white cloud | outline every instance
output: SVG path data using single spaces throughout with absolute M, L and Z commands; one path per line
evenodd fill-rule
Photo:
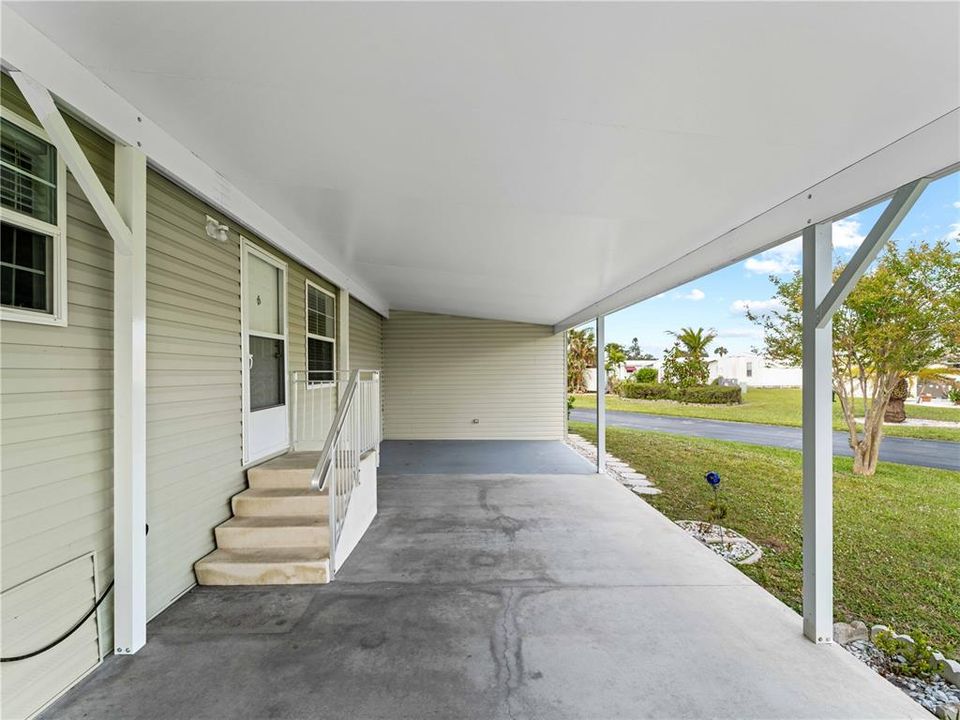
M 762 332 L 760 328 L 756 327 L 750 327 L 746 328 L 731 328 L 718 330 L 718 337 L 723 338 L 753 338 L 762 336 Z
M 782 302 L 777 298 L 765 300 L 737 300 L 732 303 L 730 307 L 730 311 L 736 314 L 745 314 L 748 309 L 754 313 L 760 313 L 775 310 L 779 310 L 783 308 Z
M 960 241 L 960 222 L 956 222 L 951 224 L 947 233 L 944 234 L 939 240 L 954 241 Z
M 791 274 L 799 270 L 802 252 L 802 239 L 797 237 L 746 260 L 744 266 L 748 272 L 766 275 L 782 275 Z M 835 250 L 849 250 L 857 248 L 863 241 L 865 236 L 860 232 L 861 223 L 853 217 L 833 222 L 833 246 Z
M 746 270 L 755 274 L 774 275 L 790 274 L 800 269 L 800 258 L 802 250 L 802 243 L 801 238 L 797 237 L 746 260 L 744 265 Z
M 699 301 L 705 299 L 705 293 L 697 288 L 693 288 L 689 293 L 679 296 L 681 299 L 693 301 Z
M 862 243 L 865 237 L 860 231 L 860 221 L 849 219 L 840 220 L 833 223 L 833 245 L 835 249 L 855 249 Z
M 960 209 L 960 200 L 953 202 L 953 207 L 959 209 Z

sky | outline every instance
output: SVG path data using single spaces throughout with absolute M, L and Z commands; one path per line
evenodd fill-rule
M 746 319 L 744 309 L 748 306 L 756 312 L 769 308 L 775 289 L 769 278 L 771 274 L 786 278 L 801 266 L 801 241 L 799 237 L 774 248 L 647 300 L 607 316 L 606 327 L 607 342 L 617 342 L 627 347 L 635 336 L 643 350 L 659 357 L 671 343 L 667 331 L 687 326 L 710 328 L 718 333 L 716 344 L 724 346 L 733 354 L 749 353 L 762 345 L 762 335 L 758 327 Z M 949 238 L 955 248 L 960 246 L 960 171 L 931 183 L 902 222 L 890 241 L 903 248 L 918 242 Z M 834 263 L 846 261 L 854 252 L 886 206 L 886 201 L 833 223 Z

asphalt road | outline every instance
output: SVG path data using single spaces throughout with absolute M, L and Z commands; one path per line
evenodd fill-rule
M 606 425 L 612 426 L 739 442 L 800 450 L 802 446 L 801 428 L 793 427 L 678 417 L 607 410 L 606 415 Z M 890 462 L 960 471 L 960 443 L 886 436 L 881 443 L 880 460 Z M 852 456 L 846 432 L 834 431 L 834 455 Z M 571 411 L 571 419 L 584 422 L 596 422 L 595 410 L 576 408 Z

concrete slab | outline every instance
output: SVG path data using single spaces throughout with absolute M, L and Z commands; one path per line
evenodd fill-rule
M 475 474 L 595 474 L 594 466 L 561 441 L 495 440 L 444 440 L 406 441 L 392 440 L 381 443 L 380 475 Z
M 603 476 L 564 475 L 436 476 L 397 475 L 380 482 L 380 514 L 333 584 L 321 587 L 245 588 L 196 588 L 149 625 L 149 644 L 134 657 L 114 657 L 44 714 L 49 718 L 304 718 L 876 718 L 929 717 L 923 709 L 839 647 L 814 645 L 802 638 L 800 617 L 696 542 L 621 485 Z

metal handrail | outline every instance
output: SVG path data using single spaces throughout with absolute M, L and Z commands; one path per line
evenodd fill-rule
M 322 491 L 326 486 L 326 480 L 333 457 L 332 450 L 341 433 L 351 403 L 359 381 L 360 369 L 355 369 L 351 371 L 346 387 L 338 404 L 338 409 L 327 435 L 319 460 L 311 476 L 310 486 L 313 491 Z

